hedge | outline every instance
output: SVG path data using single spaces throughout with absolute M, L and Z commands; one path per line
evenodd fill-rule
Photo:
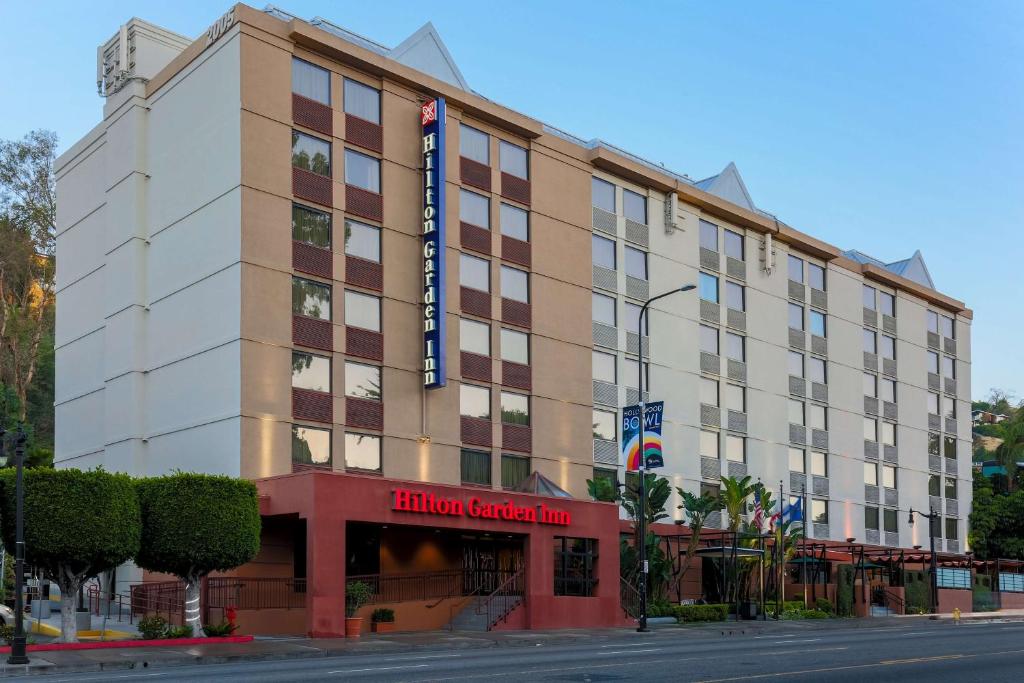
M 853 612 L 853 606 L 854 570 L 853 565 L 838 565 L 837 572 L 836 611 L 837 616 L 844 617 L 852 616 Z
M 679 605 L 673 607 L 673 614 L 680 623 L 689 622 L 702 622 L 725 621 L 729 612 L 729 606 L 724 604 L 709 604 L 707 605 Z

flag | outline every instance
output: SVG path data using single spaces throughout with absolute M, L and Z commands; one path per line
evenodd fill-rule
M 802 507 L 803 503 L 803 498 L 799 496 L 796 501 L 784 507 L 783 512 L 783 520 L 789 522 L 803 521 L 803 511 Z
M 759 534 L 763 532 L 764 520 L 764 510 L 762 504 L 760 488 L 756 488 L 754 494 L 754 505 L 752 525 L 756 528 Z

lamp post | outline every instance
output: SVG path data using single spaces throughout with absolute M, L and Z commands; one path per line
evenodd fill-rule
M 13 665 L 28 664 L 29 660 L 26 653 L 26 638 L 24 630 L 23 596 L 24 584 L 24 492 L 23 471 L 26 437 L 23 428 L 19 425 L 15 438 L 16 492 L 16 533 L 15 556 L 15 632 L 11 644 L 11 650 L 7 662 Z
M 644 317 L 649 307 L 653 302 L 677 293 L 687 292 L 697 288 L 692 284 L 687 284 L 677 288 L 648 299 L 641 308 L 638 319 L 638 333 L 640 340 L 638 347 L 638 377 L 639 429 L 639 461 L 638 465 L 639 485 L 639 522 L 640 526 L 639 543 L 639 556 L 641 567 L 639 592 L 641 599 L 640 613 L 637 632 L 647 632 L 647 587 L 648 565 L 646 549 L 646 484 L 645 419 L 643 347 L 643 328 Z
M 928 514 L 919 511 L 915 511 L 912 507 L 909 512 L 908 521 L 909 525 L 913 527 L 915 520 L 914 515 L 916 514 L 929 520 L 929 527 L 928 531 L 930 544 L 930 613 L 934 614 L 937 613 L 937 603 L 938 599 L 937 590 L 937 566 L 935 552 L 935 538 L 930 525 L 940 518 L 939 514 L 931 508 Z

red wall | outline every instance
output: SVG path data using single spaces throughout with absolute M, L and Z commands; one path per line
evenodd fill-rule
M 971 590 L 959 589 L 948 589 L 938 588 L 938 613 L 951 613 L 955 607 L 959 607 L 962 613 L 973 612 L 973 599 Z
M 589 626 L 594 627 L 622 625 L 624 616 L 619 606 L 618 509 L 614 504 L 385 479 L 380 477 L 322 471 L 308 471 L 256 481 L 261 497 L 261 513 L 265 516 L 297 514 L 307 522 L 307 632 L 314 637 L 342 636 L 344 632 L 345 523 L 354 521 L 510 534 L 524 534 L 527 575 L 527 597 L 520 627 L 539 629 Z M 507 501 L 532 508 L 542 504 L 571 514 L 571 524 L 562 526 L 477 518 L 422 514 L 392 510 L 392 493 L 397 487 L 463 501 L 476 497 L 485 503 L 501 504 Z M 557 536 L 593 538 L 599 541 L 594 598 L 554 597 L 554 564 L 553 539 Z
M 1024 593 L 1004 592 L 999 592 L 999 597 L 1001 601 L 1000 609 L 1024 609 Z

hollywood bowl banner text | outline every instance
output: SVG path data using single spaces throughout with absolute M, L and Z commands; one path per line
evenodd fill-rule
M 644 412 L 644 448 L 646 469 L 664 467 L 661 430 L 664 405 L 662 401 L 646 404 Z M 640 405 L 635 405 L 624 408 L 622 423 L 622 445 L 627 471 L 639 471 L 640 459 L 639 434 L 640 430 Z

